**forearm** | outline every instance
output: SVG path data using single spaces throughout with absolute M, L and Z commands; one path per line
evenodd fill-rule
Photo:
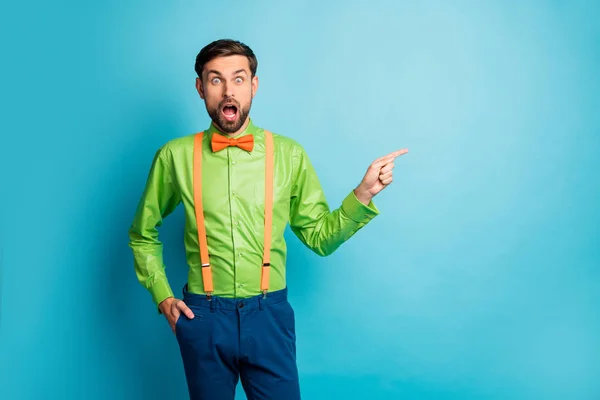
M 129 245 L 133 251 L 135 272 L 139 283 L 147 289 L 151 295 L 154 302 L 157 305 L 167 298 L 174 296 L 165 272 L 165 267 L 163 263 L 162 247 L 162 243 L 156 239 L 149 237 L 144 237 L 132 227 L 129 232 L 130 238 Z
M 365 203 L 358 198 L 354 190 L 344 200 L 340 207 L 331 212 L 325 207 L 321 207 L 321 211 L 311 219 L 307 216 L 305 219 L 312 222 L 297 226 L 292 226 L 292 230 L 301 240 L 304 244 L 316 253 L 322 256 L 326 256 L 331 254 L 379 213 L 379 212 L 370 199 Z
M 379 213 L 377 209 L 372 202 L 372 194 L 362 185 L 350 192 L 342 202 L 340 207 L 331 212 L 327 203 L 324 193 L 317 176 L 308 158 L 301 148 L 297 148 L 297 171 L 291 193 L 290 226 L 292 230 L 304 244 L 316 253 L 323 256 L 333 253 L 337 248 L 351 237 Z

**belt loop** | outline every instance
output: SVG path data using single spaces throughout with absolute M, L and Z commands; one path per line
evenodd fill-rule
M 211 312 L 215 312 L 216 307 L 216 303 L 215 299 L 211 297 L 208 297 L 209 301 L 210 309 Z
M 185 283 L 185 284 L 182 289 L 182 296 L 185 297 L 185 295 L 188 289 L 188 283 Z
M 258 297 L 259 307 L 260 311 L 263 311 L 264 309 L 264 303 L 266 300 L 266 298 L 261 295 L 261 296 Z

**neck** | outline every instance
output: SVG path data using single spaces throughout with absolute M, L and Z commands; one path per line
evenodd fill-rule
M 224 133 L 220 127 L 216 124 L 215 125 L 220 132 L 224 135 L 228 137 L 234 137 L 244 132 L 248 126 L 250 121 L 250 117 L 248 116 L 245 121 L 243 125 L 240 128 L 240 129 L 235 132 L 231 133 Z

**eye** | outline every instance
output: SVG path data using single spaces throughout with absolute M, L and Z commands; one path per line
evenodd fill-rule
M 219 84 L 221 82 L 220 79 L 221 78 L 213 78 L 211 81 L 212 84 L 215 85 Z
M 236 78 L 235 79 L 235 83 L 239 84 L 243 83 L 243 79 L 242 77 L 238 77 Z

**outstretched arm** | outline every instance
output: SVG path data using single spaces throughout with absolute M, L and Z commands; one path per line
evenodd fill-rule
M 330 211 L 321 186 L 315 171 L 308 157 L 299 145 L 294 152 L 294 181 L 291 193 L 290 216 L 290 227 L 295 234 L 303 243 L 317 254 L 324 256 L 332 253 L 372 219 L 380 213 L 372 202 L 372 198 L 391 182 L 391 172 L 393 168 L 393 159 L 399 155 L 395 152 L 376 160 L 369 168 L 361 184 L 346 197 L 339 208 Z

